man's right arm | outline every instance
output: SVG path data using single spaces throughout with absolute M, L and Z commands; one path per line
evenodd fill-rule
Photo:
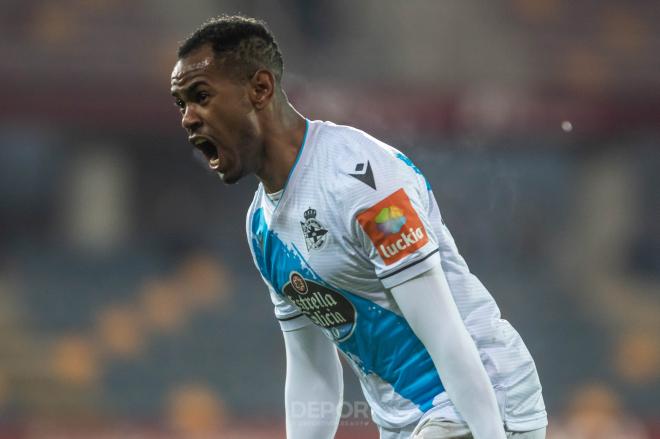
M 277 294 L 266 277 L 259 262 L 263 256 L 260 241 L 265 238 L 257 235 L 258 230 L 253 230 L 252 223 L 254 212 L 253 207 L 259 193 L 249 210 L 246 219 L 246 232 L 254 263 L 267 287 L 274 307 L 275 316 L 278 320 L 284 336 L 287 368 L 285 390 L 286 427 L 288 439 L 329 439 L 333 438 L 338 426 L 343 395 L 343 382 L 342 369 L 335 345 L 298 309 L 281 295 Z
M 333 439 L 338 427 L 343 397 L 343 380 L 342 369 L 335 346 L 316 326 L 308 325 L 291 331 L 283 331 L 285 344 L 287 365 L 285 391 L 286 427 L 287 439 Z

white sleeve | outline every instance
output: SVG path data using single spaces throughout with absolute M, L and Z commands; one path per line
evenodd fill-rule
M 343 399 L 343 373 L 335 345 L 315 326 L 308 326 L 300 329 L 283 333 L 285 342 L 287 367 L 286 371 L 285 400 L 287 439 L 332 439 L 338 427 Z
M 506 437 L 495 394 L 476 347 L 464 324 L 451 294 L 450 288 L 440 267 L 436 267 L 391 289 L 392 293 L 403 315 L 417 336 L 428 350 L 451 400 L 468 425 L 475 439 L 505 439 Z
M 353 218 L 352 231 L 358 251 L 371 261 L 377 276 L 385 287 L 390 289 L 394 286 L 426 271 L 440 263 L 437 239 L 430 218 L 430 190 L 425 179 L 414 165 L 399 152 L 396 157 L 388 154 L 385 158 L 373 156 L 369 164 L 376 182 L 375 188 L 354 182 L 350 190 L 347 209 Z

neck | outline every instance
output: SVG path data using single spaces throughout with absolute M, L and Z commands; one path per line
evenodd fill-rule
M 264 155 L 260 170 L 256 173 L 267 193 L 273 193 L 283 189 L 301 147 L 305 133 L 306 123 L 304 118 L 286 100 L 279 111 L 274 111 L 271 123 L 264 128 Z

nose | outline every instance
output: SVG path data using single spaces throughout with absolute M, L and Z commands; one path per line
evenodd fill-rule
M 201 127 L 202 122 L 199 116 L 195 110 L 193 105 L 188 105 L 185 109 L 182 119 L 181 123 L 183 128 L 190 132 L 194 132 L 200 125 Z

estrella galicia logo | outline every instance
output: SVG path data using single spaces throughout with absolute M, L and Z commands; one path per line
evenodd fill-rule
M 326 330 L 334 341 L 341 342 L 349 338 L 354 331 L 357 314 L 355 308 L 351 302 L 340 293 L 316 282 L 302 277 L 299 273 L 293 271 L 289 277 L 289 281 L 284 285 L 283 290 L 285 294 L 312 322 Z
M 304 212 L 305 221 L 300 223 L 301 225 L 308 251 L 321 249 L 327 241 L 328 235 L 328 230 L 324 228 L 322 224 L 316 219 L 317 210 L 310 208 Z

